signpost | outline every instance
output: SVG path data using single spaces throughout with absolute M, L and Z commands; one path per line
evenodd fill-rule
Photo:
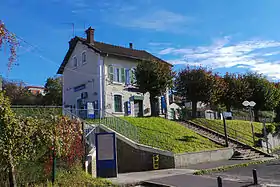
M 113 177 L 117 177 L 117 171 L 116 152 L 116 140 L 115 133 L 110 133 L 107 132 L 103 133 L 96 133 L 96 163 L 97 177 L 108 178 Z
M 250 101 L 245 101 L 241 104 L 244 105 L 242 106 L 249 107 L 250 117 L 250 122 L 252 131 L 252 135 L 254 144 L 255 144 L 255 140 L 254 127 L 252 121 L 252 108 L 257 104 L 253 101 L 248 102 Z

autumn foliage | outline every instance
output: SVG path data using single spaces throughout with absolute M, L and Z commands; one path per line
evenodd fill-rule
M 80 121 L 76 119 L 71 120 L 66 117 L 62 117 L 56 122 L 55 126 L 53 137 L 55 144 L 50 144 L 49 149 L 48 156 L 45 163 L 45 171 L 48 176 L 49 174 L 50 176 L 53 162 L 53 150 L 55 153 L 55 155 L 58 161 L 58 165 L 67 169 L 72 167 L 73 165 L 82 160 L 82 159 L 84 155 L 84 151 L 83 136 L 82 125 Z
M 9 71 L 11 69 L 13 64 L 16 60 L 16 50 L 19 44 L 18 40 L 17 40 L 16 36 L 7 29 L 2 21 L 0 19 L 0 49 L 4 46 L 2 45 L 7 45 L 9 49 L 10 53 L 10 55 L 8 61 L 8 67 Z

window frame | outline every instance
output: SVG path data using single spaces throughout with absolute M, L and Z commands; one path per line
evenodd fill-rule
M 117 113 L 123 113 L 123 96 L 120 94 L 115 94 L 113 95 L 114 107 L 114 112 Z M 117 102 L 120 102 L 118 103 L 120 111 L 119 109 L 119 111 L 115 110 L 117 109 L 117 105 L 116 98 L 121 99 Z
M 87 55 L 86 51 L 83 51 L 81 55 L 82 57 L 82 64 L 86 64 L 87 62 Z M 85 60 L 84 62 L 84 58 L 85 56 Z
M 73 69 L 76 69 L 78 66 L 78 61 L 77 56 L 73 56 L 72 59 L 72 63 Z M 75 61 L 76 59 L 76 67 L 75 64 L 74 59 Z
M 117 84 L 126 84 L 126 70 L 127 68 L 121 66 L 113 65 L 109 65 L 108 68 L 108 77 L 111 82 Z

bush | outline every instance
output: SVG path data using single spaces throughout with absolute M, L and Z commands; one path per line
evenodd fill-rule
M 64 169 L 58 170 L 56 177 L 56 180 L 54 185 L 55 187 L 59 186 L 76 187 L 81 187 L 85 186 L 90 187 L 112 187 L 117 185 L 113 185 L 111 182 L 104 179 L 96 178 L 92 178 L 92 176 L 83 171 L 81 167 L 75 166 L 76 167 L 72 167 L 71 170 L 62 170 Z
M 276 132 L 276 126 L 273 124 L 269 124 L 267 125 L 266 126 L 266 131 L 269 135 L 270 132 L 272 134 Z

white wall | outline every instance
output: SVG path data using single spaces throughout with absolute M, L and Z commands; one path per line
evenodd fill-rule
M 132 92 L 130 92 L 124 89 L 125 88 L 125 84 L 116 83 L 112 83 L 109 81 L 108 72 L 108 66 L 111 65 L 118 65 L 125 68 L 132 69 L 130 68 L 134 68 L 137 66 L 137 62 L 131 60 L 119 59 L 115 57 L 109 57 L 104 57 L 105 71 L 105 78 L 106 76 L 105 83 L 105 105 L 106 111 L 110 113 L 114 113 L 114 94 L 117 94 L 122 95 L 123 110 L 121 111 L 124 111 L 124 107 L 124 103 L 129 100 L 130 97 L 135 95 L 139 96 L 143 95 L 142 93 Z M 149 93 L 148 93 L 144 95 L 143 108 L 144 111 L 150 108 Z M 133 102 L 131 102 L 131 116 L 134 116 L 133 106 Z M 124 112 L 123 113 L 116 113 L 114 114 L 124 115 Z M 150 111 L 149 113 L 144 113 L 144 115 L 150 115 Z
M 77 107 L 76 99 L 80 97 L 82 92 L 88 92 L 88 98 L 85 100 L 90 101 L 99 100 L 99 79 L 98 58 L 99 54 L 95 53 L 92 49 L 90 49 L 86 46 L 78 42 L 64 70 L 63 75 L 63 92 L 64 100 L 63 98 L 64 105 L 74 105 Z M 86 89 L 74 92 L 74 87 L 81 85 L 82 84 L 86 84 Z M 82 52 L 86 50 L 87 59 L 86 64 L 82 64 Z M 78 61 L 78 67 L 74 69 L 72 60 L 75 55 Z

